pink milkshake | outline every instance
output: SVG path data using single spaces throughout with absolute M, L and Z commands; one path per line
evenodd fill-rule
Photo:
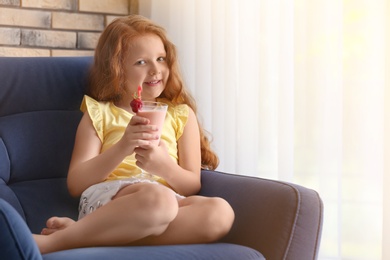
M 151 125 L 155 125 L 159 128 L 157 133 L 159 137 L 159 139 L 157 140 L 152 141 L 154 145 L 155 144 L 158 145 L 159 143 L 161 134 L 168 106 L 167 104 L 161 102 L 143 101 L 142 107 L 138 110 L 137 115 L 143 117 L 147 118 L 151 121 L 150 122 Z

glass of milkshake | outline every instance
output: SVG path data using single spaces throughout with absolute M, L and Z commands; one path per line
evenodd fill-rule
M 139 116 L 144 117 L 149 119 L 151 125 L 155 125 L 159 128 L 158 129 L 157 133 L 159 138 L 157 140 L 153 140 L 151 141 L 153 145 L 159 145 L 160 140 L 163 126 L 165 119 L 168 106 L 167 104 L 160 102 L 146 101 L 142 101 L 142 107 L 135 113 Z M 148 179 L 153 179 L 153 175 L 141 169 L 141 172 L 140 177 Z
M 162 130 L 168 106 L 167 104 L 160 102 L 147 101 L 143 101 L 143 103 L 142 107 L 137 113 L 138 116 L 144 117 L 149 119 L 151 125 L 155 125 L 159 128 L 157 133 L 159 137 L 159 139 L 157 140 L 153 140 L 152 143 L 158 145 L 160 140 Z

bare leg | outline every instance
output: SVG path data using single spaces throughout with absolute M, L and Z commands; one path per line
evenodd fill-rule
M 134 241 L 152 235 L 159 235 L 165 231 L 169 224 L 176 216 L 178 212 L 178 203 L 172 191 L 163 186 L 151 184 L 136 184 L 124 188 L 118 193 L 117 198 L 80 220 L 68 226 L 49 235 L 33 235 L 42 254 L 46 253 L 73 248 L 93 246 L 116 246 L 129 244 Z
M 179 212 L 177 216 L 169 225 L 165 232 L 158 236 L 150 236 L 134 242 L 133 245 L 152 245 L 175 244 L 206 243 L 215 241 L 221 238 L 229 232 L 234 220 L 234 212 L 230 205 L 224 200 L 220 198 L 212 198 L 197 196 L 191 196 L 179 201 Z
M 234 217 L 234 213 L 230 207 L 226 202 L 217 198 L 207 198 L 196 196 L 192 196 L 180 201 L 179 204 L 179 212 L 177 217 L 169 225 L 169 226 L 165 232 L 159 236 L 151 236 L 134 242 L 133 245 L 172 244 L 199 243 L 212 242 L 222 237 L 230 230 Z M 75 222 L 68 218 L 63 218 L 53 217 L 48 220 L 47 225 L 49 227 L 43 230 L 42 234 L 48 235 L 69 226 Z M 184 224 L 186 226 L 180 226 Z

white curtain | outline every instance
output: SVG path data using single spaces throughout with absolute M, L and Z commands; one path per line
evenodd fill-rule
M 319 259 L 390 259 L 390 72 L 390 4 L 387 0 L 159 0 L 140 0 L 140 13 L 149 17 L 166 28 L 171 38 L 177 45 L 186 82 L 197 100 L 202 123 L 213 136 L 213 146 L 221 158 L 219 170 L 228 172 L 293 182 L 317 190 L 324 201 L 325 214 L 321 247 Z

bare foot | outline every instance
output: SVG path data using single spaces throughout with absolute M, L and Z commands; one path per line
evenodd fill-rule
M 65 229 L 66 228 L 76 222 L 72 219 L 65 217 L 52 217 L 47 220 L 46 225 L 47 227 L 42 229 L 41 234 L 44 235 L 49 235 L 59 230 Z

